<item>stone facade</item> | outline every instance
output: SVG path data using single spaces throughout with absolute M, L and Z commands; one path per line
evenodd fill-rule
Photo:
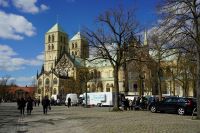
M 84 68 L 84 58 L 87 58 L 89 54 L 88 46 L 87 41 L 82 38 L 79 32 L 69 41 L 68 36 L 61 27 L 57 24 L 55 24 L 45 35 L 45 41 L 44 64 L 39 74 L 37 74 L 37 84 L 38 90 L 37 97 L 42 97 L 46 95 L 50 97 L 53 95 L 60 95 L 64 97 L 65 94 L 70 93 L 81 93 L 82 89 L 79 77 L 79 71 Z M 77 39 L 72 39 L 75 38 Z

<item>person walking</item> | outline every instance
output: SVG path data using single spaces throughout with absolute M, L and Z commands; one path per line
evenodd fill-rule
M 27 102 L 27 115 L 31 115 L 31 113 L 33 109 L 33 104 L 34 100 L 30 97 L 28 97 Z
M 37 102 L 39 108 L 40 103 L 40 99 L 37 99 Z
M 20 114 L 23 115 L 24 115 L 24 111 L 26 104 L 26 102 L 24 98 L 22 97 L 18 102 L 18 109 L 20 110 Z
M 68 101 L 68 109 L 71 105 L 71 98 L 69 96 Z
M 48 107 L 50 107 L 50 99 L 49 101 L 48 96 L 44 96 L 46 97 L 42 100 L 43 112 L 45 114 L 47 114 Z

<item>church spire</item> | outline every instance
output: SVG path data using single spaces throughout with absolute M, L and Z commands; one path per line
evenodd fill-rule
M 39 76 L 38 71 L 37 69 L 37 80 Z

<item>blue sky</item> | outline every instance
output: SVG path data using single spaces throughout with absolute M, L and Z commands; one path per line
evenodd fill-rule
M 156 5 L 159 0 L 0 0 L 0 78 L 6 75 L 8 75 L 15 80 L 18 85 L 30 85 L 36 75 L 37 71 L 40 71 L 43 62 L 44 40 L 44 35 L 57 21 L 67 33 L 70 39 L 79 29 L 79 27 L 94 27 L 94 21 L 99 14 L 104 12 L 105 10 L 115 8 L 121 5 L 126 8 L 136 8 L 136 16 L 141 25 L 145 27 L 149 28 L 155 24 L 157 18 L 155 9 Z

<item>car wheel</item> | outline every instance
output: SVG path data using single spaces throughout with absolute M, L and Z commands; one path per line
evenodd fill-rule
M 179 110 L 177 111 L 178 113 L 178 115 L 184 115 L 185 113 L 185 109 L 181 107 L 177 109 Z
M 157 110 L 155 106 L 152 106 L 151 105 L 150 110 L 152 113 L 156 113 Z

